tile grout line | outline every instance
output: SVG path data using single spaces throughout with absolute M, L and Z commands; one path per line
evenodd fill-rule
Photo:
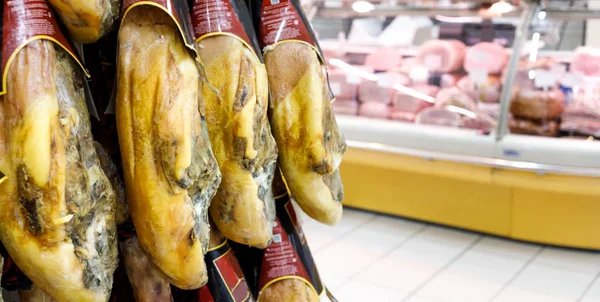
M 582 301 L 594 285 L 600 278 L 600 270 L 596 275 L 595 277 L 586 288 L 581 295 L 576 301 L 578 302 Z
M 489 301 L 493 301 L 496 299 L 519 277 L 534 260 L 538 258 L 545 248 L 544 246 L 541 246 L 536 253 L 529 258 L 522 266 L 504 285 L 491 297 Z
M 405 297 L 402 301 L 405 302 L 414 296 L 423 288 L 436 277 L 459 259 L 481 241 L 486 236 L 480 235 L 477 238 L 462 250 L 454 257 L 447 263 L 439 269 L 422 283 L 418 286 Z
M 424 225 L 408 236 L 401 242 L 394 246 L 387 252 L 383 254 L 380 258 L 376 259 L 362 267 L 358 272 L 351 276 L 346 280 L 344 284 L 349 282 L 355 280 L 356 277 L 360 275 L 361 271 L 363 271 L 367 269 L 375 263 L 381 259 L 384 258 L 392 253 L 399 248 L 403 247 L 405 245 L 411 240 L 415 238 L 417 236 L 425 231 L 429 226 L 429 224 L 425 223 L 424 224 Z

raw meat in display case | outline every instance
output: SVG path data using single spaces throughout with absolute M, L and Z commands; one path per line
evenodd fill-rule
M 337 100 L 356 100 L 358 96 L 358 85 L 355 83 L 350 83 L 348 80 L 349 74 L 347 70 L 337 68 L 329 71 L 329 75 L 330 87 L 333 93 Z M 358 76 L 354 76 L 355 81 L 359 83 L 363 81 L 369 81 Z M 335 66 L 334 64 L 329 66 Z
M 362 102 L 380 102 L 385 104 L 389 104 L 392 102 L 392 98 L 395 92 L 394 86 L 397 85 L 406 86 L 410 85 L 410 79 L 404 74 L 393 72 L 387 72 L 385 73 L 380 73 L 376 74 L 376 80 L 373 81 L 369 80 L 362 80 L 359 88 L 359 100 Z
M 428 68 L 430 72 L 450 73 L 459 70 L 463 67 L 463 61 L 467 49 L 463 42 L 456 40 L 430 40 L 423 44 L 419 49 L 417 57 L 420 64 Z
M 356 101 L 352 100 L 342 100 L 336 99 L 336 101 L 332 104 L 333 110 L 336 114 L 351 115 L 358 115 L 358 112 L 360 104 Z
M 390 105 L 378 102 L 363 102 L 359 108 L 359 115 L 361 116 L 377 118 L 386 119 L 390 117 L 391 111 L 391 107 Z
M 589 135 L 597 137 L 600 137 L 600 87 L 596 84 L 585 84 L 582 86 L 577 88 L 577 92 L 574 93 L 572 99 L 566 107 L 562 115 L 560 130 L 566 134 L 579 135 Z
M 559 125 L 557 121 L 553 120 L 546 120 L 548 121 L 525 119 L 516 117 L 509 120 L 509 128 L 511 133 L 518 134 L 525 134 L 530 135 L 541 136 L 554 137 L 558 135 Z
M 424 110 L 416 116 L 415 121 L 418 124 L 424 124 L 441 126 L 461 128 L 464 125 L 460 114 L 456 112 L 451 111 L 445 108 L 440 108 L 432 107 Z
M 552 119 L 559 118 L 564 110 L 565 96 L 563 92 L 559 89 L 555 88 L 548 91 L 536 90 L 528 88 L 519 89 L 517 88 L 514 93 L 511 103 L 510 111 L 515 116 L 530 119 Z
M 580 47 L 575 50 L 575 53 L 573 59 L 570 66 L 570 70 L 572 73 L 581 74 L 587 76 L 591 76 L 600 77 L 600 49 L 591 47 Z
M 402 91 L 396 91 L 394 95 L 392 105 L 393 103 L 392 111 L 390 116 L 391 120 L 414 122 L 416 114 L 429 107 L 434 106 L 436 96 L 439 90 L 438 86 L 426 85 L 417 85 L 419 86 L 408 87 Z
M 472 111 L 476 110 L 477 106 L 476 102 L 461 90 L 454 87 L 452 88 L 441 89 L 436 98 L 437 98 L 435 106 L 439 108 L 441 107 L 450 106 L 450 105 L 466 109 Z
M 365 61 L 365 65 L 370 67 L 377 71 L 387 71 L 394 70 L 401 66 L 402 62 L 402 58 L 397 49 L 393 48 L 378 48 L 372 53 L 366 56 Z
M 474 84 L 469 75 L 463 77 L 457 84 L 457 87 L 467 94 L 470 98 L 486 103 L 495 103 L 499 102 L 502 89 L 502 84 L 499 77 L 493 76 L 489 76 L 486 83 L 479 85 Z
M 467 49 L 464 61 L 464 67 L 465 71 L 470 72 L 478 70 L 484 70 L 489 74 L 500 74 L 505 68 L 508 62 L 509 57 L 505 49 L 500 44 L 485 42 L 481 42 Z

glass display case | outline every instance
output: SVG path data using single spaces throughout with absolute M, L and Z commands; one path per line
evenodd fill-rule
M 331 88 L 337 98 L 333 105 L 340 124 L 351 146 L 377 146 L 405 152 L 435 152 L 441 158 L 463 156 L 462 161 L 520 169 L 524 168 L 542 173 L 558 172 L 600 176 L 600 141 L 600 82 L 600 41 L 590 34 L 600 17 L 600 1 L 501 1 L 312 1 L 314 22 L 329 69 Z

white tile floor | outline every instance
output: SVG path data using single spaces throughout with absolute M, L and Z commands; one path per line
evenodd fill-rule
M 563 249 L 511 241 L 438 226 L 349 209 L 346 209 L 341 223 L 333 228 L 318 223 L 303 215 L 304 229 L 323 280 L 329 289 L 340 302 L 430 301 L 435 302 L 455 301 L 466 302 L 493 301 L 528 302 L 563 301 L 600 302 L 600 253 Z

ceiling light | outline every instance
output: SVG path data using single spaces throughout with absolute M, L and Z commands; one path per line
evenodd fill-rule
M 543 20 L 545 19 L 547 15 L 546 11 L 540 11 L 538 14 L 538 19 Z
M 366 1 L 356 1 L 358 2 L 354 2 L 352 5 L 353 10 L 359 13 L 366 13 L 371 11 L 374 10 L 375 6 L 371 3 Z

